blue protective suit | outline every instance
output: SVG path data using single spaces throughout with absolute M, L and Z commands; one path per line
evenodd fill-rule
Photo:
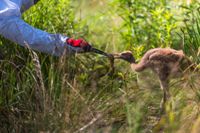
M 0 35 L 22 46 L 26 46 L 34 50 L 36 50 L 42 52 L 51 54 L 57 56 L 62 56 L 65 51 L 69 53 L 70 52 L 81 52 L 82 50 L 81 48 L 77 48 L 71 47 L 72 46 L 66 44 L 66 39 L 69 38 L 60 34 L 51 34 L 33 27 L 28 24 L 21 19 L 21 13 L 26 10 L 30 8 L 34 3 L 35 0 L 0 0 Z

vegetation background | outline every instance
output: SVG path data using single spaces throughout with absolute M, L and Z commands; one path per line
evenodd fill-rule
M 82 54 L 73 56 L 67 56 L 58 58 L 54 57 L 28 49 L 23 48 L 3 38 L 0 38 L 0 109 L 0 132 L 4 133 L 11 132 L 62 132 L 71 133 L 75 132 L 114 133 L 156 133 L 160 132 L 173 133 L 200 133 L 200 92 L 199 87 L 200 81 L 198 72 L 190 72 L 187 76 L 171 81 L 170 86 L 171 98 L 167 105 L 166 115 L 159 116 L 159 105 L 162 95 L 156 76 L 148 71 L 141 74 L 134 73 L 126 62 L 120 61 L 115 62 L 116 72 L 111 76 L 107 75 L 109 71 L 109 61 L 104 57 L 91 53 Z M 128 50 L 132 51 L 138 61 L 149 48 L 162 47 L 171 47 L 177 49 L 183 49 L 187 56 L 199 67 L 200 60 L 199 56 L 200 52 L 200 4 L 198 0 L 123 0 L 41 0 L 38 4 L 34 6 L 23 15 L 23 19 L 32 26 L 53 33 L 61 33 L 71 37 L 79 38 L 81 37 L 87 40 L 96 47 L 107 52 L 113 53 Z

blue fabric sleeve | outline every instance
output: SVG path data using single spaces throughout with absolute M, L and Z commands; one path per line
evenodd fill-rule
M 21 46 L 25 46 L 38 51 L 47 53 L 58 56 L 62 55 L 64 51 L 67 47 L 66 42 L 67 37 L 63 36 L 59 34 L 50 34 L 46 32 L 32 27 L 26 23 L 18 17 L 11 17 L 13 18 L 0 19 L 0 25 L 1 23 L 0 30 L 0 34 L 6 38 L 21 45 Z
M 22 46 L 28 47 L 35 50 L 57 56 L 61 56 L 64 52 L 64 51 L 69 52 L 75 52 L 79 50 L 72 47 L 66 44 L 66 39 L 69 38 L 60 34 L 51 34 L 33 27 L 28 24 L 21 19 L 21 14 L 20 10 L 19 5 L 8 0 L 2 0 L 4 1 L 0 1 L 0 35 L 1 35 L 10 40 Z

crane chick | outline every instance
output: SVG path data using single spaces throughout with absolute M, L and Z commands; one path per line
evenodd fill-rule
M 142 58 L 139 63 L 136 63 L 135 59 L 133 56 L 131 51 L 127 51 L 117 54 L 113 54 L 115 59 L 122 59 L 130 63 L 131 65 L 132 70 L 139 72 L 143 71 L 145 69 L 150 68 L 158 77 L 160 82 L 160 86 L 163 91 L 163 97 L 160 105 L 161 109 L 161 111 L 162 113 L 165 109 L 165 104 L 167 100 L 170 96 L 169 91 L 169 81 L 171 76 L 174 77 L 175 77 L 181 73 L 181 62 L 185 59 L 185 55 L 182 50 L 177 50 L 169 48 L 154 48 L 156 49 L 152 49 L 146 52 Z

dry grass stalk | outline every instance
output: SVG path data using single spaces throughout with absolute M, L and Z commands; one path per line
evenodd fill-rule
M 35 93 L 36 104 L 36 108 L 37 112 L 44 112 L 45 110 L 45 104 L 46 106 L 45 102 L 46 104 L 45 100 L 46 102 L 45 92 L 45 88 L 43 80 L 42 72 L 41 71 L 41 67 L 38 55 L 32 50 L 30 49 L 28 44 L 26 42 L 26 45 L 30 53 L 32 60 L 34 68 L 34 73 L 35 77 L 34 77 L 36 82 Z
M 36 78 L 37 83 L 36 92 L 36 99 L 39 104 L 39 109 L 42 111 L 46 110 L 45 109 L 45 89 L 44 85 L 43 78 L 41 70 L 41 67 L 39 59 L 37 55 L 34 51 L 31 51 L 31 55 L 34 67 L 34 70 Z

